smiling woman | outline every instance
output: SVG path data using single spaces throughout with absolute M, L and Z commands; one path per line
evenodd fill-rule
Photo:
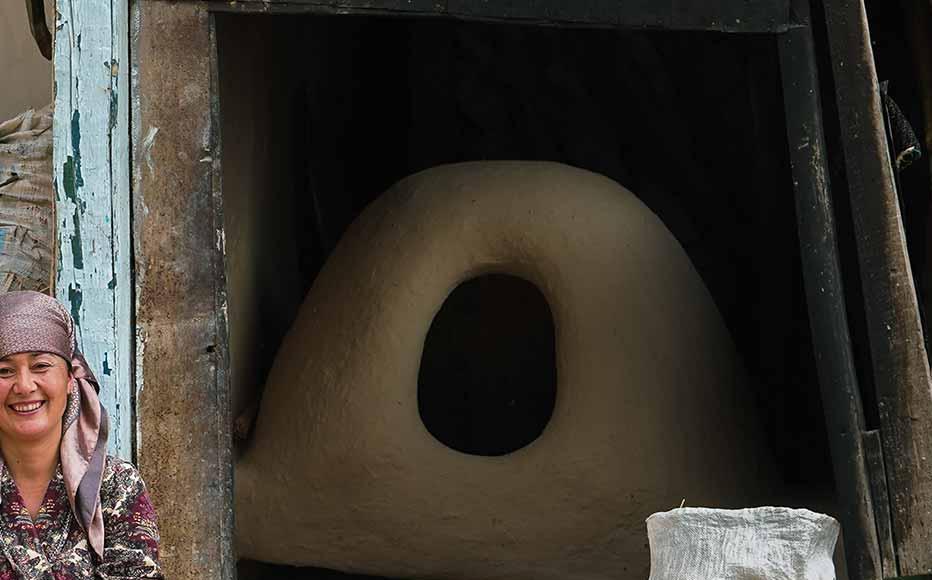
M 11 466 L 18 464 L 36 448 L 44 448 L 50 451 L 49 456 L 58 449 L 61 436 L 61 425 L 66 404 L 74 385 L 67 361 L 57 355 L 45 352 L 14 353 L 0 360 L 0 398 L 4 403 L 0 413 L 0 448 Z M 43 485 L 34 490 L 20 489 L 21 493 L 31 516 L 35 517 L 45 489 Z
M 99 384 L 75 345 L 73 320 L 63 306 L 52 298 L 36 292 L 11 292 L 0 295 L 0 552 L 0 580 L 19 578 L 95 578 L 104 579 L 162 578 L 158 560 L 158 536 L 155 513 L 144 484 L 133 465 L 107 455 L 108 416 L 97 396 Z

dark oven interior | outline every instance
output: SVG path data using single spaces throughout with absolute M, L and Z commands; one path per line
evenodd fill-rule
M 349 15 L 217 15 L 217 24 L 234 413 L 248 417 L 279 344 L 315 276 L 348 225 L 368 203 L 402 177 L 438 164 L 470 160 L 526 159 L 558 161 L 602 173 L 630 189 L 663 220 L 691 257 L 728 325 L 751 380 L 770 441 L 787 482 L 831 496 L 833 484 L 802 282 L 776 45 L 772 37 L 712 34 L 639 32 Z M 442 370 L 422 373 L 421 414 L 431 431 L 448 445 L 481 454 L 501 454 L 534 438 L 549 418 L 554 390 L 552 324 L 532 285 L 504 277 L 493 277 L 462 285 L 446 303 L 425 348 L 424 366 Z M 240 562 L 240 578 L 333 578 L 336 572 Z M 481 368 L 439 395 L 429 389 L 452 358 L 463 351 L 474 353 L 467 363 Z M 501 320 L 501 313 L 532 321 L 526 332 L 501 337 L 491 346 L 483 329 Z M 503 409 L 506 401 L 520 401 L 516 409 Z

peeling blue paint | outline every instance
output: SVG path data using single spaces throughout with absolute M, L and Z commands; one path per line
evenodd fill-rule
M 56 280 L 59 276 L 62 271 L 63 258 L 62 254 L 64 253 L 60 249 L 61 240 L 59 235 L 58 245 L 59 243 L 59 251 L 54 252 L 56 256 Z M 59 192 L 57 177 L 53 181 L 54 191 Z M 62 220 L 62 224 L 59 228 L 63 230 L 65 226 L 65 220 Z
M 57 219 L 56 296 L 69 306 L 80 329 L 80 340 L 85 355 L 98 366 L 102 386 L 101 401 L 110 412 L 112 430 L 108 451 L 123 458 L 132 458 L 135 427 L 132 400 L 134 385 L 132 379 L 133 344 L 132 305 L 130 188 L 130 74 L 121 64 L 129 61 L 129 0 L 54 0 L 61 17 L 56 21 L 58 37 L 64 41 L 54 46 L 55 117 L 53 129 L 54 178 L 57 182 L 56 199 L 60 208 Z M 90 317 L 88 328 L 80 328 L 83 316 Z M 86 35 L 88 51 L 82 50 Z
M 79 283 L 69 284 L 68 295 L 68 301 L 70 305 L 71 314 L 77 328 L 81 326 L 80 310 L 83 302 L 83 296 L 80 285 Z
M 117 83 L 112 83 L 109 92 L 109 131 L 112 132 L 119 122 L 119 96 Z M 118 77 L 119 63 L 117 59 L 112 59 L 108 62 L 103 63 L 109 70 L 112 77 Z
M 68 155 L 63 166 L 63 184 L 65 192 L 65 196 L 74 203 L 78 204 L 77 195 L 77 191 L 78 187 L 82 187 L 84 183 L 81 166 L 80 142 L 81 138 L 80 133 L 80 111 L 74 110 L 71 121 L 71 155 Z
M 71 126 L 72 153 L 74 157 L 74 169 L 75 185 L 80 186 L 84 185 L 81 169 L 81 164 L 80 143 L 81 139 L 80 124 L 80 110 L 75 110 L 72 115 Z
M 118 109 L 118 95 L 116 89 L 112 88 L 110 91 L 110 99 L 109 122 L 109 127 L 111 131 L 115 128 L 119 120 Z
M 76 203 L 76 189 L 75 168 L 75 164 L 73 156 L 69 155 L 63 165 L 63 182 L 65 194 L 66 197 L 73 202 Z
M 84 266 L 81 232 L 81 219 L 79 213 L 79 208 L 75 207 L 73 217 L 74 233 L 71 237 L 71 241 L 73 261 L 73 265 L 76 270 L 83 270 Z

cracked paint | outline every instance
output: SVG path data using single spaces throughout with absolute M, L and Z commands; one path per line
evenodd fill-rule
M 130 185 L 129 67 L 129 3 L 124 0 L 55 0 L 57 37 L 66 41 L 54 44 L 54 71 L 55 108 L 53 162 L 58 207 L 56 296 L 69 307 L 80 332 L 79 345 L 101 381 L 101 401 L 110 412 L 112 429 L 108 452 L 127 459 L 133 457 L 133 404 L 132 303 Z
M 68 302 L 70 306 L 71 315 L 74 320 L 76 328 L 80 328 L 81 324 L 81 309 L 83 302 L 83 295 L 80 284 L 76 283 L 69 286 L 68 293 Z

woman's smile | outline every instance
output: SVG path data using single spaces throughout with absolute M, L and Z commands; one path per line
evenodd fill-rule
M 18 415 L 29 416 L 37 413 L 41 407 L 45 405 L 46 401 L 42 400 L 37 401 L 33 401 L 11 404 L 7 406 L 14 411 Z
M 6 446 L 40 439 L 46 437 L 60 437 L 61 422 L 67 402 L 71 378 L 68 362 L 58 355 L 44 352 L 28 352 L 9 355 L 0 359 L 0 400 L 3 406 L 0 410 L 0 444 Z

